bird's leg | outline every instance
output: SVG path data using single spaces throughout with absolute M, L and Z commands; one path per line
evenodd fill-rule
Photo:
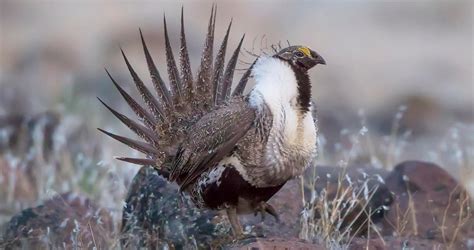
M 279 217 L 275 209 L 271 205 L 264 201 L 261 201 L 255 208 L 255 216 L 259 213 L 261 214 L 262 220 L 263 222 L 265 218 L 265 213 L 267 213 L 273 216 L 278 223 L 279 221 Z
M 236 207 L 226 208 L 227 215 L 233 230 L 235 238 L 240 238 L 245 235 L 244 234 L 242 227 L 238 219 Z

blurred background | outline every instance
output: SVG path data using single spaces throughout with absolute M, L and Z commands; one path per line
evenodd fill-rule
M 310 72 L 313 84 L 313 96 L 317 104 L 321 135 L 319 163 L 336 165 L 342 162 L 353 164 L 368 164 L 389 169 L 402 160 L 411 159 L 432 161 L 441 165 L 473 191 L 474 135 L 473 28 L 472 1 L 423 0 L 414 1 L 218 1 L 216 40 L 221 41 L 229 21 L 233 18 L 229 51 L 235 47 L 242 34 L 246 34 L 244 49 L 259 54 L 273 44 L 304 44 L 315 50 L 326 59 L 327 65 L 317 67 Z M 3 209 L 3 220 L 10 214 L 51 194 L 79 190 L 120 214 L 120 206 L 130 180 L 138 168 L 114 161 L 112 156 L 134 154 L 121 145 L 98 133 L 95 127 L 126 131 L 97 100 L 97 95 L 124 113 L 131 114 L 105 74 L 105 66 L 124 88 L 138 97 L 118 48 L 123 48 L 140 76 L 150 84 L 137 28 L 142 29 L 156 63 L 165 75 L 162 14 L 166 13 L 173 47 L 178 48 L 179 17 L 181 6 L 184 6 L 187 38 L 194 70 L 198 64 L 212 2 L 196 1 L 29 1 L 0 0 L 0 147 L 2 154 L 3 170 L 0 181 L 2 197 L 10 202 Z M 18 164 L 26 157 L 34 157 L 37 153 L 48 168 L 29 172 L 30 166 Z M 240 56 L 242 69 L 254 58 L 244 51 Z M 19 143 L 22 132 L 32 139 L 25 145 Z M 27 177 L 18 176 L 24 172 L 29 173 Z M 56 161 L 49 160 L 50 153 Z M 38 194 L 30 195 L 32 189 Z M 69 158 L 64 160 L 65 151 Z

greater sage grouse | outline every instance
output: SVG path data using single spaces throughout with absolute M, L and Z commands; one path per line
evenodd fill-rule
M 137 74 L 122 51 L 125 62 L 136 86 L 145 104 L 146 109 L 120 87 L 111 76 L 112 82 L 140 120 L 132 119 L 116 111 L 100 100 L 116 117 L 140 137 L 142 141 L 127 138 L 102 130 L 107 135 L 145 154 L 146 158 L 117 158 L 123 161 L 141 165 L 152 165 L 165 178 L 178 184 L 181 191 L 189 195 L 196 207 L 220 210 L 225 208 L 234 232 L 238 238 L 244 233 L 236 215 L 251 213 L 269 213 L 277 217 L 275 211 L 267 202 L 288 180 L 301 174 L 315 156 L 317 127 L 312 116 L 311 85 L 307 70 L 318 64 L 325 64 L 324 59 L 306 46 L 291 46 L 283 49 L 271 56 L 262 56 L 256 59 L 231 93 L 234 72 L 244 36 L 225 66 L 225 55 L 231 23 L 214 60 L 213 48 L 216 10 L 212 9 L 205 43 L 197 76 L 193 77 L 186 43 L 182 12 L 179 57 L 179 69 L 175 60 L 167 32 L 166 19 L 164 25 L 167 68 L 169 79 L 166 85 L 157 69 L 140 31 L 145 57 L 157 96 L 153 95 Z M 249 94 L 242 94 L 250 76 L 255 79 L 255 85 Z

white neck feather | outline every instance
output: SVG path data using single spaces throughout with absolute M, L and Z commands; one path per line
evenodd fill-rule
M 272 114 L 273 121 L 269 134 L 267 144 L 265 148 L 264 161 L 265 167 L 276 174 L 280 179 L 266 180 L 269 182 L 264 185 L 285 180 L 301 174 L 314 156 L 316 148 L 316 127 L 311 113 L 312 107 L 309 107 L 309 112 L 301 110 L 298 106 L 297 100 L 298 96 L 298 83 L 294 72 L 290 65 L 279 59 L 268 57 L 258 59 L 252 71 L 256 84 L 249 96 L 249 103 L 259 111 L 266 105 Z
M 291 68 L 287 63 L 279 59 L 271 57 L 260 57 L 254 66 L 252 73 L 255 80 L 256 84 L 250 95 L 250 103 L 256 107 L 260 106 L 264 101 L 272 111 L 278 112 L 282 105 L 284 105 L 296 100 L 297 94 L 297 82 L 294 71 Z

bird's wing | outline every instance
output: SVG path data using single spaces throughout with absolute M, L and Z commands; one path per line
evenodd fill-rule
M 246 102 L 240 98 L 231 102 L 230 103 L 215 110 L 202 117 L 196 124 L 189 128 L 188 133 L 185 139 L 178 150 L 171 172 L 170 179 L 175 180 L 180 179 L 181 190 L 184 189 L 205 171 L 212 167 L 230 153 L 234 148 L 236 144 L 247 132 L 251 127 L 255 120 L 256 114 L 254 109 L 248 106 Z

